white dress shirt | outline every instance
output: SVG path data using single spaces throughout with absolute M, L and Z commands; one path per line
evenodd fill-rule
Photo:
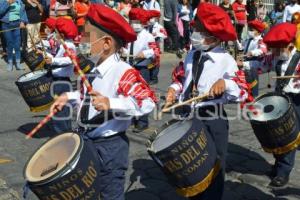
M 144 99 L 139 107 L 135 98 L 130 96 L 126 97 L 122 95 L 117 92 L 119 85 L 120 80 L 124 74 L 127 70 L 132 69 L 128 64 L 120 60 L 120 55 L 114 54 L 109 57 L 92 71 L 97 75 L 91 84 L 94 90 L 109 98 L 110 105 L 110 109 L 117 112 L 123 114 L 121 115 L 126 117 L 123 119 L 119 119 L 115 118 L 107 121 L 100 125 L 98 127 L 88 134 L 91 137 L 105 137 L 113 135 L 117 133 L 125 131 L 131 124 L 131 120 L 132 116 L 141 116 L 151 112 L 155 106 L 155 105 L 151 98 Z M 80 111 L 84 101 L 81 101 L 79 91 L 75 91 L 73 92 L 69 92 L 67 93 L 69 100 L 74 100 L 77 105 L 79 105 L 78 120 L 80 126 Z M 89 113 L 88 120 L 100 113 L 90 103 L 89 109 Z M 134 84 L 130 90 L 134 90 L 135 85 Z M 86 93 L 86 87 L 84 87 L 84 93 Z
M 127 61 L 128 63 L 129 59 L 130 50 L 133 43 L 133 56 L 135 57 L 141 52 L 144 54 L 145 58 L 145 60 L 138 63 L 138 66 L 146 66 L 152 62 L 150 58 L 154 58 L 155 54 L 154 55 L 154 50 L 149 47 L 149 43 L 155 42 L 154 36 L 145 29 L 142 30 L 142 31 L 138 33 L 137 38 L 137 40 L 132 43 L 129 43 L 127 48 L 123 48 L 123 55 L 127 56 Z
M 247 97 L 248 94 L 246 93 L 242 96 L 240 96 L 241 90 L 237 84 L 231 78 L 235 76 L 235 72 L 238 71 L 237 64 L 230 54 L 225 52 L 225 50 L 218 46 L 210 51 L 205 53 L 209 58 L 204 64 L 204 67 L 197 86 L 197 90 L 199 91 L 199 96 L 209 92 L 214 83 L 221 79 L 224 79 L 226 88 L 225 92 L 222 97 L 218 99 L 214 99 L 209 101 L 197 103 L 194 107 L 202 107 L 214 103 L 218 103 L 222 104 L 226 103 L 230 101 L 244 101 Z M 184 93 L 187 88 L 192 80 L 192 74 L 193 56 L 196 51 L 192 49 L 187 55 L 184 62 L 185 77 L 185 81 L 182 86 L 180 83 L 173 83 L 170 87 L 174 88 L 179 95 L 179 101 L 182 101 L 184 97 Z M 181 88 L 183 89 L 181 93 Z
M 248 49 L 245 49 L 246 52 L 243 52 L 246 54 L 250 52 L 251 52 L 252 56 L 256 56 L 255 57 L 263 55 L 264 51 L 262 50 L 260 45 L 264 45 L 265 50 L 266 48 L 266 47 L 262 42 L 263 39 L 261 35 L 254 37 L 250 42 Z M 246 48 L 250 39 L 250 38 L 244 41 L 246 42 L 242 45 Z
M 300 5 L 296 3 L 297 4 L 291 4 L 286 6 L 284 10 L 283 18 L 283 22 L 291 22 L 292 18 L 292 15 L 297 12 L 300 12 Z
M 74 72 L 74 67 L 71 59 L 67 56 L 65 56 L 65 50 L 62 44 L 59 47 L 57 52 L 55 56 L 49 53 L 47 53 L 47 56 L 52 58 L 52 66 L 56 66 L 55 67 L 59 66 L 63 66 L 64 67 L 53 69 L 52 72 L 53 76 L 56 77 L 69 77 L 73 76 Z M 68 40 L 66 40 L 65 43 L 68 48 L 73 51 L 76 56 L 76 48 L 73 42 Z M 43 40 L 43 42 L 45 45 L 45 47 L 50 47 L 50 45 L 48 41 Z
M 278 61 L 278 59 L 274 58 L 276 59 L 272 59 L 271 66 L 265 62 L 252 61 L 248 62 L 248 64 L 251 68 L 255 69 L 260 68 L 263 73 L 267 72 L 269 70 L 267 69 L 275 71 L 276 70 L 275 68 Z M 298 78 L 291 78 L 289 82 L 283 89 L 284 92 L 289 93 L 293 93 L 297 94 L 300 93 L 300 79 Z M 284 61 L 281 67 L 281 76 L 285 76 L 284 75 L 292 58 L 296 51 L 295 47 L 294 49 L 291 53 L 291 55 L 288 60 Z M 300 74 L 296 72 L 298 67 L 299 70 L 300 68 L 300 62 L 298 62 L 298 64 L 296 68 L 294 73 L 291 75 L 300 75 Z
M 143 1 L 143 9 L 148 10 L 155 10 L 160 11 L 160 7 L 159 3 L 155 0 L 149 0 L 151 1 L 146 2 L 148 1 Z

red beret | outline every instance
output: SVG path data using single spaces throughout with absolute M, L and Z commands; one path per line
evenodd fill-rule
M 256 30 L 261 33 L 265 30 L 266 26 L 262 21 L 258 20 L 253 20 L 248 22 L 248 26 Z
M 73 39 L 78 35 L 78 31 L 77 27 L 73 21 L 73 20 L 61 17 L 56 20 L 56 28 L 60 33 L 64 35 L 64 37 L 69 39 Z
M 295 40 L 296 36 L 297 28 L 295 24 L 287 23 L 281 23 L 272 27 L 269 32 L 265 35 L 264 40 L 263 38 L 264 43 L 266 43 L 268 47 L 275 48 L 282 48 L 287 47 L 287 45 Z
M 53 31 L 54 29 L 55 31 L 56 25 L 56 19 L 54 18 L 47 18 L 45 22 L 46 26 Z
M 155 10 L 145 10 L 141 8 L 132 8 L 129 13 L 129 19 L 132 20 L 137 20 L 141 22 L 141 23 L 145 25 L 150 19 L 156 17 L 160 17 L 160 12 Z
M 87 16 L 88 19 L 91 23 L 112 36 L 124 45 L 127 43 L 135 41 L 137 38 L 136 34 L 133 29 L 130 25 L 122 16 L 112 9 L 104 5 L 100 4 L 91 4 Z
M 197 9 L 197 17 L 198 19 L 203 25 L 207 31 L 217 38 L 218 38 L 223 41 L 232 41 L 237 39 L 237 35 L 234 27 L 228 14 L 221 8 L 211 3 L 200 3 Z

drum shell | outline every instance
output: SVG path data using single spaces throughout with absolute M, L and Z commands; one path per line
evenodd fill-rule
M 23 57 L 23 59 L 24 61 L 31 71 L 34 71 L 39 70 L 44 68 L 45 62 L 44 58 L 42 54 L 37 54 L 36 52 L 32 51 L 28 52 L 27 51 Z
M 187 197 L 195 195 L 205 190 L 209 185 L 212 179 L 218 174 L 219 168 L 219 162 L 217 158 L 217 154 L 215 144 L 201 120 L 193 119 L 192 126 L 182 138 L 167 148 L 155 153 L 148 148 L 148 152 L 153 159 L 161 168 L 169 180 L 169 182 L 177 188 L 177 193 Z M 184 189 L 185 188 L 194 187 L 206 179 L 210 180 L 204 187 L 200 187 L 195 190 L 191 191 Z M 164 129 L 163 125 L 162 129 Z
M 76 165 L 69 173 L 65 174 L 69 168 L 67 167 L 63 169 L 55 175 L 57 177 L 51 177 L 47 180 L 39 182 L 27 182 L 30 189 L 40 200 L 59 199 L 78 200 L 87 199 L 91 199 L 100 200 L 100 193 L 99 189 L 100 179 L 99 171 L 100 161 L 95 149 L 91 141 L 81 139 L 83 145 L 69 165 L 72 166 L 77 159 L 78 161 Z
M 298 116 L 295 109 L 288 96 L 276 93 L 267 93 L 257 98 L 256 101 L 263 98 L 267 96 L 278 95 L 283 96 L 288 99 L 289 105 L 288 110 L 284 115 L 277 119 L 265 121 L 250 120 L 251 125 L 256 136 L 261 145 L 266 152 L 277 154 L 282 154 L 297 148 L 297 143 L 299 143 L 299 123 Z M 292 143 L 296 144 L 291 146 Z
M 29 72 L 19 77 L 17 81 L 15 83 L 17 86 L 23 98 L 28 106 L 30 107 L 30 111 L 35 112 L 40 112 L 46 110 L 50 107 L 54 100 L 51 94 L 51 85 L 53 81 L 53 76 L 47 73 L 40 77 L 34 80 L 30 80 L 22 82 L 19 82 L 19 80 L 22 76 L 26 76 L 30 73 L 35 73 L 33 72 Z
M 83 55 L 82 54 L 78 54 L 77 56 L 77 60 L 80 68 L 84 73 L 89 73 L 94 67 L 94 63 L 88 59 Z M 78 73 L 77 71 L 76 73 Z

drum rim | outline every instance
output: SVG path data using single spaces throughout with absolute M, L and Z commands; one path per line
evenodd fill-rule
M 276 92 L 268 92 L 263 94 L 262 94 L 258 96 L 252 104 L 253 105 L 259 100 L 266 96 L 281 96 L 287 99 L 288 103 L 288 107 L 287 111 L 291 110 L 292 104 L 291 100 L 289 96 L 282 93 Z M 261 121 L 253 119 L 250 116 L 249 118 L 249 114 L 248 113 L 249 120 L 250 122 L 257 123 L 267 123 L 272 122 L 276 120 L 278 120 L 278 117 L 277 119 L 273 119 L 265 121 Z M 281 117 L 285 114 L 287 113 L 284 113 Z
M 22 78 L 24 76 L 29 75 L 27 74 L 35 73 L 40 71 L 44 71 L 45 73 L 43 75 L 47 74 L 47 70 L 43 69 L 38 69 L 40 70 L 31 71 L 21 75 L 18 77 L 16 83 L 15 81 L 16 84 L 20 83 L 24 83 L 29 82 L 34 80 L 25 81 L 21 82 L 19 81 L 21 77 Z
M 193 119 L 182 119 L 184 120 L 176 119 L 172 119 L 166 122 L 160 127 L 154 131 L 154 132 L 151 136 L 150 138 L 154 138 L 155 139 L 150 139 L 148 140 L 146 145 L 147 147 L 147 151 L 148 151 L 155 155 L 157 153 L 161 151 L 154 151 L 153 147 L 153 143 L 159 134 L 161 132 L 169 126 L 177 122 L 190 121 Z
M 27 161 L 24 167 L 23 172 L 23 176 L 29 185 L 43 185 L 48 183 L 60 177 L 67 172 L 72 164 L 78 160 L 78 155 L 80 155 L 82 151 L 84 146 L 84 142 L 83 139 L 78 133 L 74 132 L 66 132 L 49 139 L 49 140 L 46 141 L 38 147 L 35 152 L 33 152 Z M 56 173 L 52 175 L 45 179 L 37 181 L 29 181 L 26 176 L 26 170 L 28 166 L 28 165 L 35 154 L 47 143 L 59 137 L 64 134 L 74 134 L 78 135 L 79 141 L 80 141 L 79 146 L 77 152 L 75 152 L 73 157 L 69 160 L 68 164 L 66 164 Z

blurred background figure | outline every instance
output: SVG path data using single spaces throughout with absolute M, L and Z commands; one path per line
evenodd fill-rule
M 300 12 L 300 5 L 299 5 L 297 0 L 291 0 L 289 5 L 286 6 L 284 10 L 283 21 L 284 22 L 291 22 L 292 20 L 292 15 L 297 12 Z
M 5 1 L 4 0 L 0 1 L 0 14 L 1 18 L 0 21 L 2 21 L 2 30 L 8 30 L 10 31 L 5 31 L 4 34 L 6 42 L 6 46 L 8 63 L 7 68 L 8 72 L 13 70 L 14 55 L 15 57 L 16 65 L 16 69 L 19 70 L 23 70 L 24 68 L 21 64 L 21 53 L 20 49 L 21 45 L 21 39 L 20 28 L 26 28 L 26 25 L 28 22 L 24 4 L 21 0 L 9 0 Z
M 84 26 L 86 21 L 85 18 L 88 12 L 90 4 L 89 0 L 77 0 L 75 3 L 74 8 L 76 15 L 76 23 L 78 30 L 79 35 L 81 35 L 82 34 L 84 30 Z
M 144 0 L 146 1 L 142 1 L 141 4 L 143 9 L 148 10 L 155 10 L 160 11 L 160 6 L 157 0 Z
M 32 47 L 40 41 L 40 30 L 43 12 L 43 10 L 44 10 L 40 0 L 24 0 L 25 8 L 28 19 L 27 30 L 27 45 L 28 51 L 31 51 Z M 32 36 L 33 41 L 32 43 L 30 36 L 31 38 Z
M 275 5 L 274 10 L 272 10 L 270 14 L 272 25 L 279 24 L 277 23 L 282 23 L 283 21 L 283 14 L 284 8 L 285 6 L 283 2 L 277 2 Z
M 117 4 L 116 11 L 128 20 L 128 15 L 130 10 L 132 6 L 130 2 L 130 0 L 122 0 L 118 3 Z
M 185 50 L 189 50 L 190 36 L 190 31 L 191 33 L 190 26 L 190 22 L 193 18 L 193 11 L 191 5 L 190 5 L 188 0 L 179 0 L 178 9 L 178 14 L 183 26 L 183 35 L 180 39 L 180 49 L 184 51 Z

